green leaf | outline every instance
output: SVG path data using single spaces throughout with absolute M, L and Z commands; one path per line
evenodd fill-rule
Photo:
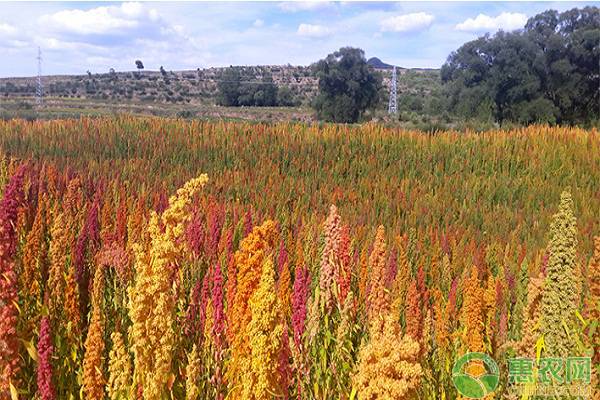
M 577 309 L 575 312 L 575 313 L 577 317 L 581 322 L 584 328 L 586 327 L 588 323 L 583 317 Z
M 349 400 L 354 400 L 354 399 L 356 395 L 356 388 L 353 388 L 350 395 Z
M 545 346 L 544 336 L 542 334 L 538 339 L 536 343 L 536 360 L 539 364 L 539 361 L 541 357 L 541 353 Z
M 38 362 L 38 355 L 37 350 L 33 343 L 33 339 L 32 337 L 31 341 L 26 341 L 22 339 L 20 339 L 27 351 L 30 357 L 36 362 Z
M 10 390 L 11 400 L 19 400 L 18 392 L 10 380 L 9 381 L 9 386 Z
M 598 321 L 597 320 L 593 320 L 590 325 L 589 332 L 589 336 L 593 338 L 598 325 Z

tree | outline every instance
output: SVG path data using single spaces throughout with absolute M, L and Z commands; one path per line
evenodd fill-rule
M 222 72 L 217 88 L 219 92 L 217 100 L 218 104 L 225 106 L 275 106 L 277 103 L 277 96 L 278 88 L 274 83 L 272 77 L 268 74 L 263 75 L 261 81 L 257 82 L 254 74 L 243 76 L 240 67 L 229 67 Z
M 312 66 L 314 73 L 319 81 L 319 93 L 314 102 L 314 106 L 319 119 L 335 122 L 345 122 L 350 123 L 357 122 L 366 110 L 375 106 L 380 98 L 381 76 L 372 70 L 366 62 L 363 50 L 349 47 L 344 47 L 321 60 Z
M 219 90 L 219 94 L 217 98 L 217 103 L 220 105 L 229 107 L 238 106 L 238 98 L 240 95 L 240 74 L 237 68 L 233 67 L 226 68 L 221 75 L 217 88 Z
M 550 10 L 532 17 L 525 26 L 525 35 L 539 47 L 541 51 L 537 72 L 542 82 L 542 90 L 547 98 L 560 112 L 560 119 L 565 122 L 572 123 L 584 122 L 597 115 L 600 98 L 600 75 L 598 71 L 598 59 L 600 59 L 600 9 L 596 7 L 586 7 L 582 9 L 575 8 L 561 13 Z
M 275 106 L 277 103 L 277 98 L 278 88 L 274 83 L 271 74 L 265 74 L 262 79 L 262 83 L 257 86 L 256 91 L 254 95 L 254 106 Z
M 138 70 L 138 77 L 142 76 L 141 75 L 141 73 L 144 68 L 144 66 L 141 60 L 136 60 L 135 63 Z
M 511 32 L 499 32 L 492 36 L 488 34 L 465 44 L 449 56 L 441 71 L 441 75 L 451 110 L 464 117 L 493 118 L 500 123 L 511 121 L 522 123 L 544 122 L 551 123 L 586 123 L 597 117 L 597 109 L 600 98 L 600 78 L 597 61 L 600 57 L 600 10 L 596 7 L 587 7 L 583 9 L 573 9 L 560 14 L 552 9 L 530 18 L 523 30 Z
M 284 86 L 280 88 L 279 87 L 277 94 L 277 105 L 282 106 L 287 106 L 285 107 L 293 106 L 297 105 L 297 103 L 294 99 L 294 98 L 293 94 L 291 90 L 288 86 Z
M 163 67 L 164 66 L 160 66 L 160 69 L 159 69 L 164 82 L 168 85 L 170 84 L 170 80 L 166 71 Z
M 500 31 L 494 36 L 487 35 L 466 44 L 450 55 L 441 72 L 443 83 L 447 84 L 451 105 L 455 111 L 465 117 L 485 119 L 491 117 L 501 123 L 508 120 L 524 123 L 541 122 L 555 122 L 558 111 L 550 102 L 543 98 L 540 77 L 533 72 L 539 57 L 539 49 L 526 37 L 519 33 L 508 33 Z

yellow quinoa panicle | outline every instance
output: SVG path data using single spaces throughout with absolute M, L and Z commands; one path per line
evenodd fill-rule
M 250 357 L 251 351 L 249 340 L 248 325 L 252 319 L 252 314 L 250 303 L 253 294 L 259 286 L 263 269 L 263 264 L 267 258 L 272 257 L 274 246 L 277 241 L 277 231 L 276 222 L 268 220 L 261 225 L 253 228 L 252 232 L 241 242 L 240 249 L 234 254 L 234 261 L 237 267 L 237 284 L 233 304 L 229 306 L 228 320 L 230 325 L 232 339 L 230 344 L 231 356 L 227 371 L 227 375 L 231 390 L 232 399 L 242 399 L 241 394 L 242 387 L 241 380 L 250 367 Z
M 109 376 L 107 386 L 108 397 L 112 400 L 122 400 L 130 397 L 132 374 L 131 358 L 128 350 L 124 342 L 122 334 L 118 331 L 114 331 L 111 335 L 112 347 L 109 353 L 108 370 Z
M 370 328 L 370 340 L 362 346 L 359 352 L 356 373 L 353 378 L 353 385 L 357 392 L 357 397 L 362 400 L 396 400 L 409 399 L 413 397 L 420 384 L 423 374 L 422 368 L 418 361 L 420 349 L 419 344 L 409 336 L 401 334 L 400 326 L 391 315 L 386 315 L 378 321 L 374 321 Z
M 549 249 L 550 255 L 547 268 L 546 281 L 542 297 L 540 329 L 544 339 L 548 356 L 557 357 L 564 357 L 573 356 L 576 347 L 576 343 L 573 337 L 574 316 L 578 306 L 579 295 L 575 279 L 576 263 L 577 230 L 576 219 L 573 213 L 573 201 L 570 193 L 566 191 L 561 194 L 558 212 L 554 215 L 551 226 Z
M 283 329 L 280 319 L 280 310 L 275 291 L 275 272 L 272 260 L 267 259 L 263 264 L 259 286 L 250 298 L 250 306 L 252 318 L 248 326 L 248 335 L 251 352 L 250 359 L 251 372 L 244 374 L 242 394 L 242 398 L 250 400 L 268 400 L 279 393 L 280 389 L 278 379 L 278 355 Z
M 200 398 L 200 390 L 198 386 L 198 380 L 201 373 L 200 357 L 198 353 L 197 346 L 194 344 L 191 351 L 187 354 L 187 364 L 185 370 L 186 382 L 185 386 L 186 390 L 185 396 L 186 400 L 196 400 Z
M 208 179 L 206 175 L 190 180 L 169 199 L 169 206 L 162 215 L 162 229 L 159 223 L 159 216 L 152 212 L 147 229 L 150 237 L 150 243 L 134 245 L 136 264 L 136 275 L 134 284 L 129 289 L 129 315 L 132 321 L 130 329 L 130 341 L 134 358 L 134 384 L 141 385 L 146 400 L 160 399 L 168 389 L 172 376 L 171 366 L 175 339 L 173 328 L 175 304 L 172 289 L 170 266 L 176 263 L 182 249 L 181 238 L 184 232 L 184 226 L 188 219 L 187 209 L 196 193 L 202 189 Z
M 100 400 L 104 399 L 105 378 L 103 374 L 104 368 L 104 352 L 105 346 L 104 337 L 105 323 L 102 306 L 105 283 L 105 267 L 98 267 L 95 272 L 93 284 L 92 305 L 92 316 L 85 343 L 85 353 L 83 361 L 83 390 L 87 399 L 96 400 Z

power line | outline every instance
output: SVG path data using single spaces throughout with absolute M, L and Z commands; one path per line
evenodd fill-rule
M 287 82 L 279 81 L 281 82 L 256 80 L 233 80 L 214 78 L 198 78 L 200 77 L 191 78 L 183 76 L 176 76 L 160 76 L 161 79 L 169 81 L 176 79 L 180 81 L 199 82 L 220 83 L 218 82 L 227 83 L 242 83 L 264 85 L 272 84 L 278 86 L 286 86 L 290 85 L 305 86 L 318 86 L 318 82 L 315 78 L 311 78 L 309 82 Z M 151 74 L 146 74 L 145 76 L 146 80 L 156 81 L 159 77 L 157 72 L 154 76 L 155 71 L 151 71 Z M 117 77 L 120 75 L 126 75 L 128 72 L 118 72 Z M 111 74 L 100 73 L 99 76 L 106 76 Z M 149 78 L 155 78 L 154 80 L 150 80 Z
M 191 80 L 202 82 L 212 82 L 219 83 L 217 82 L 230 83 L 241 83 L 256 84 L 260 84 L 269 85 L 269 84 L 286 86 L 287 85 L 310 86 L 318 86 L 317 82 L 304 83 L 300 82 L 280 82 L 278 83 L 274 81 L 273 82 L 255 81 L 232 80 L 212 79 L 199 79 L 201 78 L 191 79 L 183 78 L 183 80 L 188 80 L 193 81 Z

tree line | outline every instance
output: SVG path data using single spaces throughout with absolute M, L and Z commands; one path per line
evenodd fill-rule
M 440 113 L 453 118 L 492 122 L 499 124 L 510 123 L 524 124 L 537 123 L 590 125 L 597 122 L 600 114 L 600 8 L 590 7 L 576 8 L 560 13 L 554 10 L 545 11 L 529 19 L 523 29 L 510 32 L 499 31 L 492 35 L 488 33 L 463 45 L 449 55 L 440 72 L 442 87 L 435 104 Z M 318 94 L 311 104 L 320 120 L 352 123 L 367 119 L 371 110 L 382 108 L 387 94 L 383 87 L 381 74 L 368 65 L 363 50 L 350 47 L 344 47 L 312 65 L 312 72 L 318 80 Z M 227 106 L 251 105 L 256 106 L 293 105 L 288 96 L 282 96 L 270 76 L 263 76 L 261 82 L 247 82 L 240 67 L 230 67 L 223 72 L 219 86 L 219 104 Z
M 288 87 L 279 87 L 274 83 L 271 75 L 267 73 L 257 78 L 255 74 L 251 74 L 247 72 L 241 67 L 236 67 L 232 66 L 225 69 L 219 78 L 217 103 L 223 106 L 291 106 L 298 105 L 297 101 L 293 98 L 291 91 Z
M 516 122 L 525 124 L 537 122 L 569 124 L 588 123 L 599 115 L 600 75 L 600 9 L 596 7 L 586 7 L 559 13 L 554 10 L 549 10 L 530 18 L 522 30 L 511 32 L 499 32 L 493 35 L 487 34 L 462 46 L 450 55 L 441 70 L 441 78 L 449 100 L 448 110 L 468 118 L 490 118 L 501 124 L 506 121 Z

